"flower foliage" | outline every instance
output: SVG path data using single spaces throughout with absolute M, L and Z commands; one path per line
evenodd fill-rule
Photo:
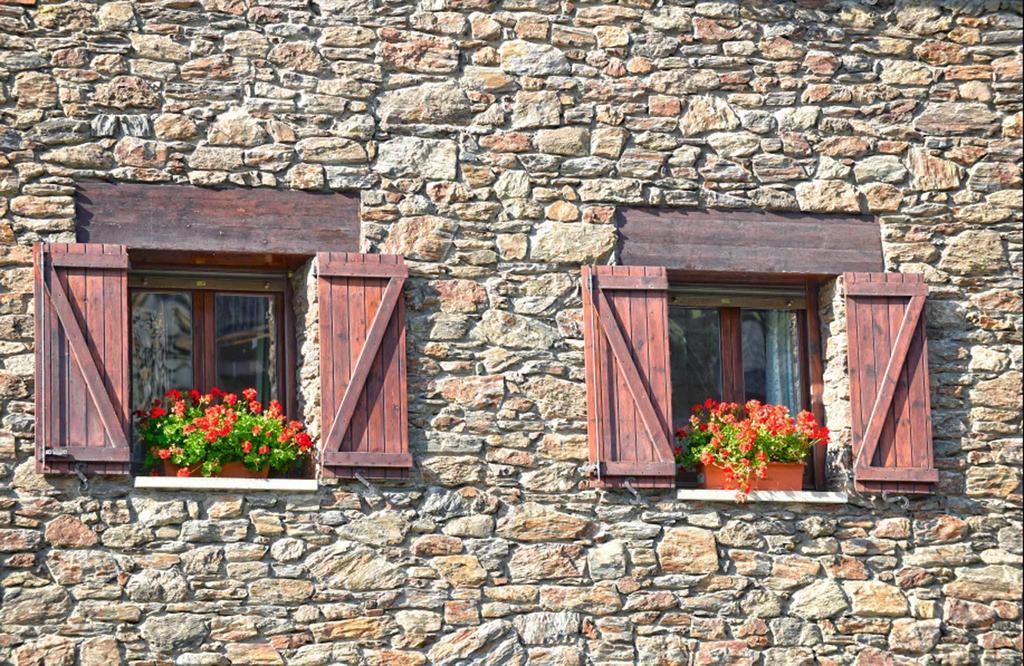
M 692 469 L 699 464 L 719 467 L 724 471 L 728 485 L 746 495 L 751 491 L 754 478 L 765 478 L 768 462 L 791 463 L 804 461 L 810 448 L 815 445 L 826 446 L 829 440 L 829 430 L 818 424 L 811 413 L 802 410 L 794 419 L 786 406 L 763 404 L 753 399 L 744 405 L 715 401 L 710 398 L 702 404 L 694 405 L 689 423 L 677 431 L 676 463 Z
M 179 467 L 178 476 L 189 476 L 197 472 L 204 476 L 211 476 L 217 473 L 226 462 L 242 462 L 247 468 L 258 470 L 268 466 L 275 471 L 289 470 L 300 458 L 310 455 L 313 442 L 300 421 L 287 421 L 279 401 L 271 400 L 265 409 L 256 398 L 257 392 L 251 388 L 243 390 L 241 397 L 215 389 L 205 395 L 193 389 L 186 396 L 177 390 L 170 390 L 163 399 L 155 398 L 149 410 L 136 412 L 139 424 L 139 434 L 147 449 L 145 464 L 146 469 L 153 469 L 166 459 Z

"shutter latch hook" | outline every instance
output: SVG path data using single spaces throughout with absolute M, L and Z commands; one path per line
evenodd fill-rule
M 89 491 L 89 481 L 87 476 L 81 463 L 74 463 L 74 471 L 80 482 L 80 489 L 83 493 Z
M 633 495 L 634 500 L 634 504 L 640 505 L 644 503 L 637 489 L 632 484 L 633 479 L 631 477 L 623 479 L 623 484 L 626 489 Z

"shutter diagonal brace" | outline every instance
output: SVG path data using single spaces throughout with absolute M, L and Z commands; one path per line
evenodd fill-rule
M 662 461 L 674 463 L 674 455 L 666 434 L 662 428 L 649 394 L 645 388 L 636 365 L 613 313 L 610 301 L 599 283 L 602 278 L 598 277 L 598 283 L 593 290 L 594 296 L 600 300 L 599 317 L 600 325 L 608 340 L 611 349 L 635 402 L 645 429 L 653 442 Z
M 339 451 L 342 439 L 348 429 L 359 398 L 363 390 L 375 357 L 383 341 L 386 329 L 391 319 L 404 285 L 405 277 L 391 277 L 385 290 L 348 384 L 338 408 L 330 430 L 323 443 L 324 454 L 329 455 Z M 374 455 L 366 451 L 363 455 Z
M 88 455 L 91 451 L 97 454 L 97 461 L 121 460 L 122 454 L 115 454 L 111 449 L 123 451 L 123 461 L 128 461 L 130 454 L 127 438 L 99 372 L 97 365 L 62 285 L 53 272 L 52 287 L 48 282 L 45 275 L 41 275 L 40 279 L 46 299 L 53 307 L 62 326 L 72 354 L 82 374 L 89 393 L 98 411 L 104 430 L 112 443 L 113 447 L 75 447 L 67 449 L 78 460 L 89 461 Z
M 894 472 L 903 475 L 921 476 L 920 481 L 937 481 L 937 471 L 932 468 L 876 468 L 870 465 L 880 440 L 881 433 L 898 384 L 898 377 L 906 362 L 908 352 L 922 313 L 925 301 L 925 296 L 921 289 L 915 289 L 909 300 L 876 397 L 868 421 L 855 468 L 860 479 L 867 480 L 884 480 L 892 477 Z M 922 474 L 915 474 L 918 470 Z

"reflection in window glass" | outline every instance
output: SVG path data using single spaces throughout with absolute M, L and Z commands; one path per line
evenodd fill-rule
M 719 401 L 722 397 L 721 336 L 719 313 L 717 309 L 705 309 L 669 307 L 669 335 L 674 427 L 680 427 L 687 422 L 694 404 L 703 402 L 709 397 Z
M 132 343 L 131 376 L 132 384 L 132 409 L 136 410 L 149 406 L 155 397 L 161 397 L 170 389 L 186 390 L 192 387 L 193 379 L 192 302 L 189 293 L 173 292 L 155 292 L 137 291 L 131 295 Z
M 744 310 L 742 312 L 742 352 L 746 400 L 755 399 L 766 403 L 787 405 L 794 414 L 801 408 L 802 400 L 801 396 L 798 317 L 794 312 L 783 310 Z
M 240 393 L 245 388 L 252 387 L 256 389 L 259 400 L 265 403 L 272 398 L 276 398 L 278 341 L 276 316 L 273 299 L 267 296 L 226 294 L 217 293 L 214 306 L 215 330 L 216 385 L 224 391 Z

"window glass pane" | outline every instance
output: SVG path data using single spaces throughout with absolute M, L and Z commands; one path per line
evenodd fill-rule
M 744 310 L 742 312 L 742 353 L 744 373 L 744 383 L 746 399 L 755 399 L 766 403 L 787 405 L 793 414 L 801 409 L 802 395 L 799 348 L 799 334 L 797 313 L 785 310 Z
M 239 393 L 246 388 L 255 388 L 260 401 L 264 402 L 277 397 L 277 358 L 279 347 L 277 336 L 277 318 L 272 297 L 256 295 L 244 295 L 217 293 L 214 304 L 215 334 L 216 386 L 224 391 Z
M 150 406 L 153 397 L 161 397 L 170 389 L 189 390 L 193 384 L 192 302 L 190 294 L 181 292 L 159 292 L 133 291 L 131 297 L 132 347 L 131 372 L 132 410 Z
M 722 380 L 720 334 L 720 319 L 718 310 L 677 307 L 669 307 L 669 335 L 674 427 L 679 427 L 688 421 L 692 406 L 709 398 L 720 400 L 722 395 Z

